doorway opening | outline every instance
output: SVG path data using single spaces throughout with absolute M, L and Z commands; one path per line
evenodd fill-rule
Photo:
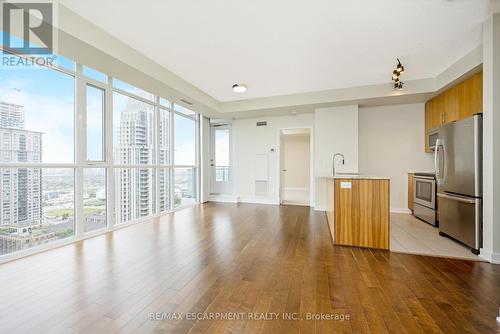
M 296 129 L 284 129 L 280 131 L 280 203 L 287 205 L 299 205 L 310 206 L 311 184 L 311 130 L 308 128 L 300 128 Z
M 232 183 L 231 152 L 231 124 L 213 124 L 211 127 L 211 146 L 210 169 L 211 178 L 210 193 L 216 195 L 224 195 L 232 193 Z

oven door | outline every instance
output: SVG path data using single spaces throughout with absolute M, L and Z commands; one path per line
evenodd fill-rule
M 414 202 L 431 209 L 436 209 L 436 185 L 434 177 L 414 176 Z

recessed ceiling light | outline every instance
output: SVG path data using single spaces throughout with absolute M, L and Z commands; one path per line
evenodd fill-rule
M 237 93 L 243 93 L 247 91 L 247 87 L 245 85 L 239 84 L 234 84 L 232 87 L 233 91 Z

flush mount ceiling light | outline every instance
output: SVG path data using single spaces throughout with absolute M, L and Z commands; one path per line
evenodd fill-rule
M 401 90 L 403 89 L 404 82 L 400 81 L 400 76 L 403 72 L 404 74 L 404 67 L 401 63 L 399 59 L 400 58 L 397 58 L 397 62 L 396 69 L 393 71 L 392 76 L 392 81 L 394 81 L 394 89 Z
M 232 90 L 236 93 L 243 93 L 247 91 L 247 87 L 245 85 L 239 84 L 235 84 L 232 86 Z

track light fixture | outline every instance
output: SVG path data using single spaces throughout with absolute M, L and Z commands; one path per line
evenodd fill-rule
M 401 63 L 398 57 L 397 59 L 398 63 L 396 69 L 397 72 L 400 73 L 404 73 L 404 67 Z
M 404 74 L 404 67 L 400 61 L 398 57 L 397 59 L 398 63 L 397 62 L 396 68 L 393 72 L 392 77 L 393 82 L 394 80 L 394 88 L 398 90 L 402 90 L 403 88 L 404 83 L 401 81 L 400 80 L 400 76 L 403 72 Z

